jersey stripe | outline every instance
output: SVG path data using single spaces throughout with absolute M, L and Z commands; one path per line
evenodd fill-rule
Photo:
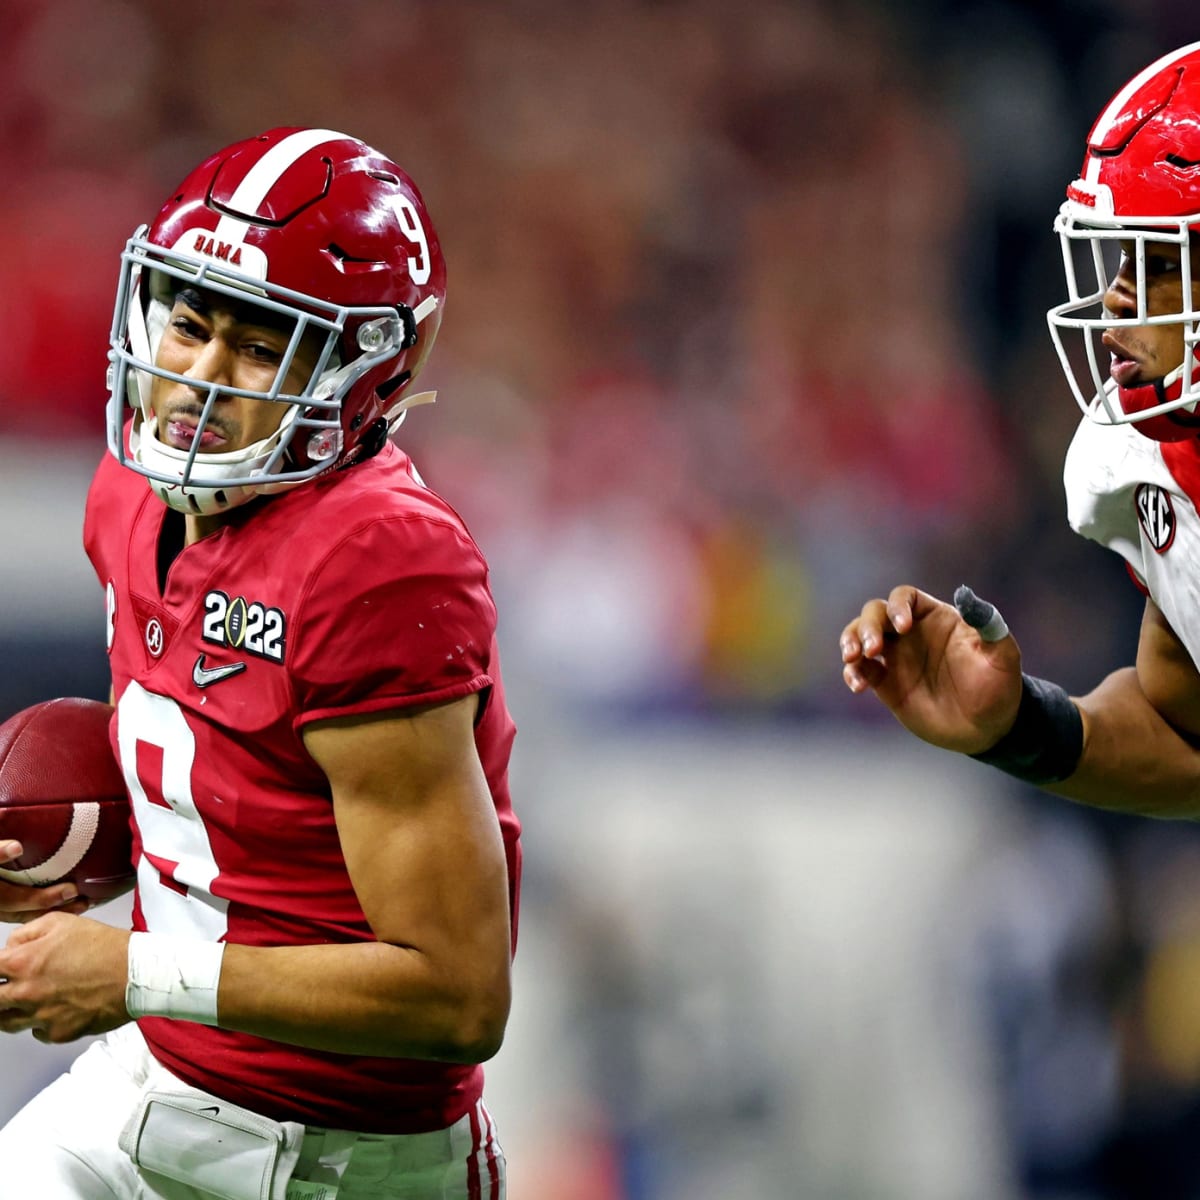
M 328 129 L 305 129 L 289 135 L 268 150 L 248 172 L 229 200 L 229 207 L 240 212 L 256 213 L 274 185 L 297 160 L 314 147 L 330 141 L 347 140 L 348 135 Z M 234 243 L 243 241 L 250 222 L 223 214 L 214 232 L 218 240 Z
M 483 1200 L 481 1189 L 481 1182 L 479 1164 L 479 1149 L 481 1137 L 481 1128 L 478 1101 L 476 1106 L 468 1112 L 471 1135 L 471 1150 L 467 1162 L 467 1172 L 468 1196 L 469 1200 Z
M 498 1147 L 494 1122 L 482 1098 L 477 1101 L 483 1135 L 483 1151 L 489 1184 L 489 1200 L 502 1200 L 499 1167 L 496 1156 Z

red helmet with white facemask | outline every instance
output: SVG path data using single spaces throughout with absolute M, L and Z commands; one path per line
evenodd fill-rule
M 1092 128 L 1080 177 L 1070 185 L 1054 226 L 1060 237 L 1070 299 L 1047 313 L 1051 334 L 1073 394 L 1087 416 L 1103 424 L 1135 423 L 1140 433 L 1163 442 L 1200 436 L 1200 317 L 1193 282 L 1191 253 L 1194 232 L 1200 231 L 1200 41 L 1167 54 L 1136 75 L 1109 102 Z M 1180 362 L 1164 376 L 1144 380 L 1134 367 L 1112 372 L 1112 357 L 1099 340 L 1107 329 L 1120 341 L 1120 329 L 1174 324 L 1181 327 L 1183 350 Z M 1176 312 L 1148 312 L 1147 263 L 1165 245 L 1180 259 L 1181 304 Z M 1128 262 L 1131 301 L 1136 300 L 1136 313 L 1121 316 L 1105 311 L 1102 299 L 1124 261 Z M 1071 346 L 1082 347 L 1073 363 Z
M 160 499 L 185 513 L 210 514 L 309 479 L 334 466 L 345 466 L 376 453 L 412 403 L 428 397 L 403 396 L 427 358 L 440 324 L 445 296 L 445 266 L 437 237 L 420 194 L 410 178 L 388 158 L 352 137 L 326 129 L 278 128 L 218 151 L 187 176 L 149 226 L 137 230 L 124 251 L 110 343 L 109 449 L 123 464 L 146 476 Z M 155 365 L 156 352 L 177 292 L 189 288 L 224 296 L 242 307 L 260 305 L 269 324 L 289 330 L 289 343 L 269 391 L 251 392 L 186 379 Z M 280 422 L 274 433 L 244 450 L 207 454 L 200 451 L 205 425 L 222 398 L 245 396 L 280 405 Z M 150 390 L 154 376 L 195 386 L 202 409 L 194 441 L 187 451 L 165 444 L 157 435 Z M 302 342 L 317 347 L 316 365 L 301 388 L 285 386 Z M 136 410 L 130 448 L 126 450 L 123 431 L 128 404 Z

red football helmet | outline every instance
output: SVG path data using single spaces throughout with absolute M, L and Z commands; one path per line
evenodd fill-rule
M 1191 253 L 1193 233 L 1200 229 L 1200 41 L 1167 54 L 1140 72 L 1113 97 L 1092 128 L 1080 177 L 1070 185 L 1054 226 L 1060 237 L 1070 299 L 1047 313 L 1051 334 L 1072 391 L 1085 414 L 1104 425 L 1136 422 L 1137 430 L 1159 441 L 1173 441 L 1200 435 L 1200 338 Z M 1179 364 L 1164 376 L 1147 381 L 1128 370 L 1131 386 L 1123 386 L 1110 373 L 1110 356 L 1099 340 L 1106 330 L 1167 324 L 1182 326 L 1184 348 Z M 1148 312 L 1146 260 L 1162 245 L 1179 246 L 1182 301 L 1177 312 Z M 1104 310 L 1104 297 L 1124 258 L 1136 272 L 1136 315 L 1119 317 Z M 1070 362 L 1065 336 L 1068 330 L 1083 340 L 1083 354 L 1078 366 Z
M 411 179 L 385 156 L 350 136 L 326 129 L 278 128 L 223 149 L 203 162 L 176 188 L 151 225 L 137 230 L 124 250 L 110 343 L 109 449 L 123 464 L 146 476 L 160 499 L 186 513 L 212 513 L 308 479 L 336 465 L 348 465 L 377 451 L 410 404 L 429 397 L 400 398 L 427 358 L 439 328 L 445 296 L 445 264 L 424 202 Z M 158 440 L 151 400 L 151 376 L 192 382 L 155 365 L 155 355 L 177 291 L 191 286 L 270 310 L 273 324 L 286 317 L 291 340 L 269 392 L 247 392 L 216 384 L 198 386 L 204 407 L 192 448 L 181 451 Z M 273 435 L 240 451 L 209 454 L 199 452 L 203 431 L 217 402 L 235 394 L 280 404 L 280 423 Z M 301 340 L 316 330 L 323 341 L 314 370 L 301 391 L 283 387 Z M 123 433 L 127 403 L 135 408 L 134 431 L 127 451 Z

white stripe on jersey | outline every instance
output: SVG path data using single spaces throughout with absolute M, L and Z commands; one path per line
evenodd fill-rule
M 230 208 L 247 213 L 256 213 L 272 187 L 297 160 L 314 147 L 329 141 L 346 140 L 348 135 L 327 129 L 298 130 L 270 148 L 251 169 L 235 190 L 228 203 Z M 249 222 L 223 214 L 213 235 L 219 240 L 234 243 L 243 243 Z

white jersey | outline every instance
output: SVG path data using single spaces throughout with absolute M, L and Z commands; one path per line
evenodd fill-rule
M 1064 479 L 1070 525 L 1079 533 L 1119 553 L 1196 661 L 1200 665 L 1200 499 L 1200 443 L 1195 439 L 1174 443 L 1159 443 L 1139 433 L 1132 424 L 1106 427 L 1087 419 L 1082 421 L 1067 452 Z

